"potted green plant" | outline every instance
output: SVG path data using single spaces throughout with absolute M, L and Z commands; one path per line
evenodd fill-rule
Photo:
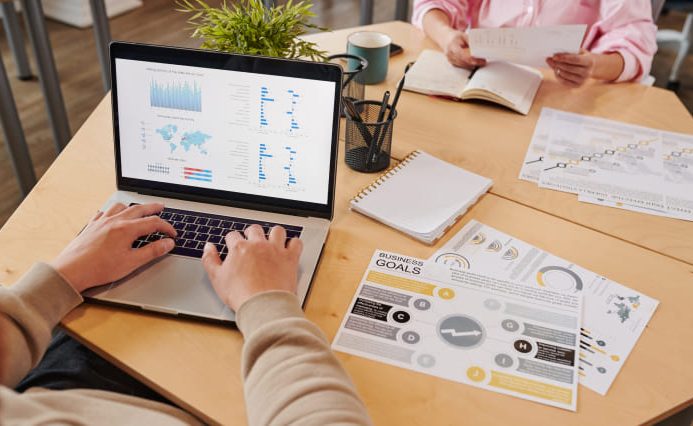
M 321 31 L 328 30 L 309 22 L 315 15 L 311 10 L 313 2 L 305 1 L 294 2 L 289 0 L 284 5 L 268 8 L 264 6 L 262 0 L 241 0 L 235 4 L 229 5 L 226 0 L 218 7 L 212 7 L 202 0 L 177 0 L 178 10 L 192 14 L 188 21 L 193 27 L 192 37 L 203 39 L 202 48 L 234 53 L 326 61 L 327 53 L 319 49 L 316 44 L 302 39 L 301 36 L 313 29 Z

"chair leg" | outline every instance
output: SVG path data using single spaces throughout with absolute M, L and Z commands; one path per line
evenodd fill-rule
M 409 6 L 410 0 L 397 0 L 395 14 L 395 19 L 402 21 L 408 21 L 409 17 Z
M 0 9 L 2 12 L 4 24 L 9 46 L 12 52 L 18 72 L 18 78 L 21 80 L 28 80 L 33 77 L 25 48 L 24 39 L 15 8 L 13 2 L 0 2 Z
M 9 154 L 19 185 L 22 195 L 25 196 L 31 191 L 36 182 L 36 178 L 33 166 L 24 135 L 4 65 L 0 57 L 0 121 L 6 144 Z
M 374 4 L 373 0 L 361 0 L 360 11 L 360 25 L 369 25 L 373 23 Z
M 109 45 L 111 41 L 110 25 L 105 7 L 104 0 L 91 0 L 91 10 L 93 21 L 93 28 L 97 51 L 98 56 L 101 67 L 102 80 L 105 92 L 111 89 L 111 85 L 110 64 Z
M 693 13 L 689 13 L 686 18 L 682 32 L 682 40 L 670 74 L 669 79 L 670 84 L 678 82 L 678 75 L 681 67 L 690 49 L 693 36 Z
M 50 122 L 57 151 L 60 152 L 67 144 L 71 137 L 68 119 L 59 79 L 47 30 L 41 2 L 37 0 L 22 0 L 23 13 L 27 24 L 27 30 L 35 55 L 39 78 L 44 96 Z

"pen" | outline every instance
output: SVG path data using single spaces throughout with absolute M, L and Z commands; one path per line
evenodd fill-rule
M 354 122 L 366 144 L 370 147 L 370 142 L 372 137 L 369 130 L 363 125 L 363 121 L 358 111 L 351 98 L 344 97 L 342 100 L 344 107 L 345 112 L 349 117 Z
M 384 118 L 387 109 L 388 103 L 390 96 L 390 91 L 385 91 L 382 101 L 378 116 L 378 118 L 377 122 L 381 122 L 383 121 L 385 117 Z
M 361 122 L 362 122 L 360 115 L 352 101 L 351 98 L 345 97 L 343 97 L 342 100 L 345 108 L 345 112 L 348 114 L 350 119 L 354 121 Z
M 400 97 L 405 82 L 406 74 L 410 68 L 414 64 L 409 62 L 405 68 L 404 73 L 398 84 L 393 102 L 389 113 L 388 120 L 391 120 Z
M 382 126 L 379 124 L 374 132 L 367 160 L 366 168 L 370 168 L 371 163 L 375 163 L 380 153 L 373 148 L 380 148 L 378 142 L 380 139 L 381 134 L 383 134 L 382 130 Z M 385 114 L 387 110 L 388 103 L 390 96 L 390 91 L 385 91 L 382 101 L 377 120 L 377 123 L 382 123 L 385 118 Z

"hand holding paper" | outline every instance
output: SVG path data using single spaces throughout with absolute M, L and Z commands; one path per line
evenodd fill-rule
M 585 33 L 586 25 L 563 25 L 561 26 L 539 27 L 471 29 L 468 36 L 470 49 L 472 56 L 489 60 L 498 60 L 536 67 L 546 67 L 546 60 L 558 53 L 575 54 L 579 53 L 581 43 Z

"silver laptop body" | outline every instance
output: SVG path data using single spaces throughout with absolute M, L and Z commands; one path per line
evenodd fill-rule
M 328 233 L 333 213 L 342 70 L 334 65 L 116 42 L 111 44 L 112 94 L 117 179 L 118 189 L 103 206 L 102 211 L 119 202 L 125 205 L 160 202 L 168 209 L 300 227 L 303 250 L 300 261 L 297 297 L 304 303 Z M 90 301 L 117 305 L 159 313 L 233 323 L 234 314 L 215 294 L 199 258 L 170 254 L 117 282 L 89 290 L 83 295 Z

